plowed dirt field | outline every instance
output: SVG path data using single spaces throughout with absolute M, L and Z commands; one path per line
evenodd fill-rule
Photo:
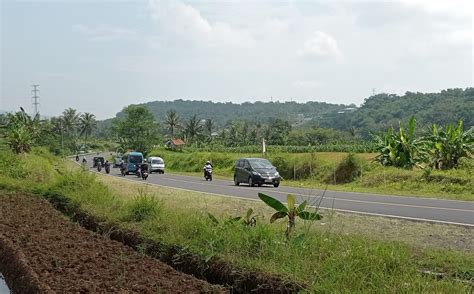
M 0 193 L 0 270 L 3 274 L 12 293 L 30 293 L 34 292 L 53 293 L 102 293 L 107 292 L 134 293 L 223 293 L 227 290 L 175 270 L 169 266 L 159 261 L 141 254 L 124 245 L 88 231 L 70 221 L 52 207 L 47 201 L 31 195 L 19 193 Z

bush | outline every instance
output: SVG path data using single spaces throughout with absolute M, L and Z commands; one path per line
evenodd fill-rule
M 156 216 L 163 206 L 163 203 L 151 195 L 146 194 L 143 190 L 139 189 L 139 194 L 132 201 L 127 208 L 126 220 L 129 221 L 140 222 L 152 216 Z
M 341 184 L 353 182 L 357 178 L 361 175 L 361 166 L 360 162 L 353 153 L 350 153 L 344 160 L 339 163 L 335 170 L 333 175 L 328 177 L 327 182 L 334 184 Z

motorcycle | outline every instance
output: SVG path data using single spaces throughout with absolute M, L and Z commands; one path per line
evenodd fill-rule
M 143 180 L 147 180 L 148 176 L 148 165 L 146 164 L 142 164 L 138 167 L 137 172 L 137 177 L 141 177 Z
M 206 180 L 206 181 L 210 180 L 208 181 L 212 181 L 212 169 L 205 169 L 204 173 L 204 177 Z
M 98 164 L 97 165 L 97 171 L 100 172 L 101 172 L 102 166 L 100 163 Z
M 107 163 L 106 162 L 105 167 L 106 174 L 109 174 L 110 172 L 110 165 L 111 164 Z

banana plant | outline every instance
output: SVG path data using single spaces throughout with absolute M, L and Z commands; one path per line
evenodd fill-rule
M 409 121 L 407 130 L 400 121 L 398 132 L 395 132 L 393 128 L 389 128 L 385 134 L 374 136 L 374 142 L 379 153 L 380 154 L 374 159 L 385 166 L 392 166 L 410 169 L 414 166 L 418 164 L 426 161 L 427 154 L 426 149 L 426 142 L 422 139 L 415 137 L 416 121 L 414 115 Z
M 456 126 L 451 124 L 447 125 L 445 128 L 438 127 L 437 125 L 433 124 L 431 128 L 431 134 L 427 138 L 430 143 L 431 162 L 431 166 L 437 169 L 448 169 L 457 167 L 461 158 L 464 157 L 470 157 L 474 152 L 474 127 L 466 131 L 463 130 L 463 121 L 459 120 Z
M 319 220 L 322 218 L 320 214 L 316 212 L 310 212 L 305 210 L 307 205 L 307 201 L 306 200 L 297 206 L 296 207 L 295 198 L 292 194 L 287 194 L 287 206 L 278 200 L 270 196 L 266 195 L 262 193 L 258 193 L 258 197 L 266 204 L 277 211 L 272 215 L 270 219 L 270 223 L 272 223 L 279 219 L 284 218 L 288 218 L 288 222 L 287 227 L 285 234 L 289 240 L 295 227 L 296 216 L 304 220 L 310 220 L 314 221 Z

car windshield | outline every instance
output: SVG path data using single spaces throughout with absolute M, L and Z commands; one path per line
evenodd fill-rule
M 265 159 L 253 159 L 249 160 L 250 163 L 253 168 L 273 168 L 272 164 L 267 160 Z
M 157 159 L 155 159 L 150 162 L 153 164 L 163 164 L 163 160 Z
M 129 158 L 129 162 L 132 163 L 136 164 L 137 163 L 142 163 L 143 159 L 143 157 L 138 155 L 130 155 Z

